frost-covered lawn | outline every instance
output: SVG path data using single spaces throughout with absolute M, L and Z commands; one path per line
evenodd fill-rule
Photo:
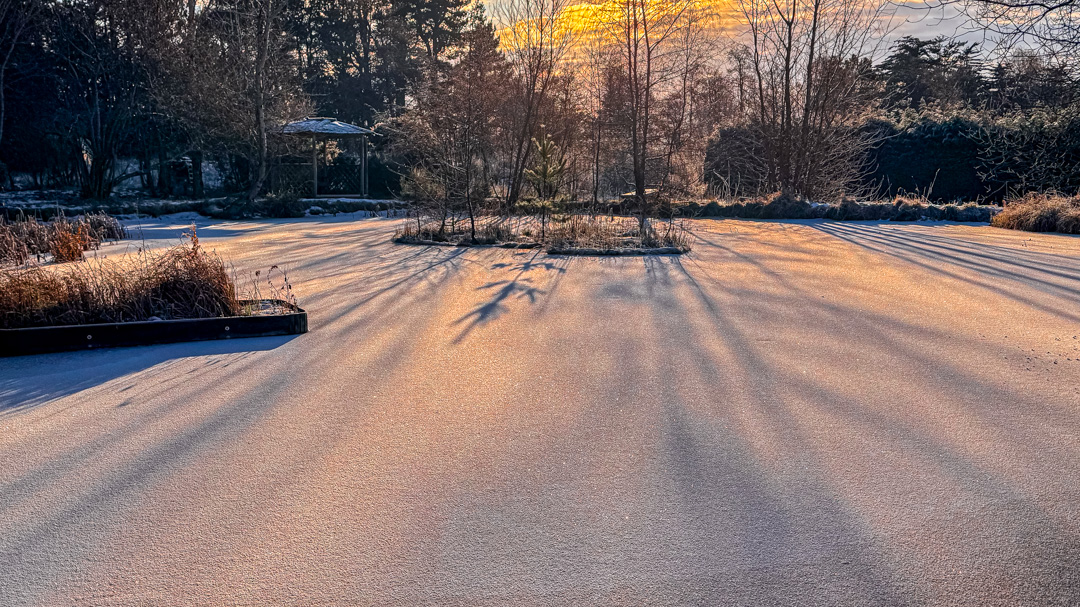
M 967 225 L 700 220 L 692 253 L 680 257 L 570 258 L 529 251 L 396 246 L 390 242 L 398 220 L 335 217 L 246 222 L 196 221 L 201 243 L 231 260 L 239 272 L 285 263 L 311 323 L 308 335 L 50 355 L 0 361 L 0 605 L 366 604 L 559 605 L 600 604 L 1000 605 L 1076 603 L 1080 595 L 1080 338 L 1080 239 Z M 107 255 L 173 243 L 191 218 L 144 221 L 133 240 L 102 247 Z

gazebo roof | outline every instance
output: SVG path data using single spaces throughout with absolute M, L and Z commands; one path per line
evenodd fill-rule
M 339 121 L 332 118 L 315 117 L 286 124 L 282 132 L 286 134 L 319 136 L 326 137 L 351 137 L 375 134 L 372 130 L 355 125 Z

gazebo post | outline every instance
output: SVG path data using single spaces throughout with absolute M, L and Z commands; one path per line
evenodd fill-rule
M 312 171 L 313 193 L 313 198 L 317 198 L 318 194 L 318 152 L 316 135 L 312 133 Z
M 366 134 L 361 137 L 361 147 L 362 151 L 361 156 L 361 195 L 366 199 L 368 195 L 368 141 Z

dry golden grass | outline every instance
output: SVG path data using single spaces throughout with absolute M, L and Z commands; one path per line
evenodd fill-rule
M 686 251 L 690 250 L 693 236 L 681 221 L 648 220 L 641 231 L 639 219 L 631 217 L 616 217 L 571 215 L 564 221 L 553 222 L 548 229 L 547 239 L 552 248 L 561 250 L 579 248 L 605 250 L 632 249 L 676 248 Z
M 144 252 L 117 260 L 95 260 L 53 268 L 34 267 L 0 272 L 0 328 L 136 321 L 153 319 L 204 318 L 239 315 L 242 311 L 234 283 L 223 261 L 217 255 L 201 249 L 194 234 L 189 242 L 161 252 Z
M 32 217 L 11 222 L 0 221 L 0 265 L 21 265 L 34 255 L 40 260 L 46 255 L 51 255 L 54 261 L 61 262 L 77 261 L 83 259 L 83 252 L 98 248 L 103 241 L 120 239 L 126 237 L 126 230 L 115 218 L 103 213 L 83 215 L 74 221 L 61 216 L 49 222 L 40 222 Z
M 992 219 L 991 224 L 997 227 L 1037 232 L 1057 232 L 1071 234 L 1080 234 L 1080 197 L 1068 197 L 1052 194 L 1028 194 L 1021 198 L 1008 201 L 1004 209 Z
M 19 265 L 25 263 L 30 258 L 30 252 L 26 244 L 12 228 L 4 223 L 0 222 L 0 265 Z

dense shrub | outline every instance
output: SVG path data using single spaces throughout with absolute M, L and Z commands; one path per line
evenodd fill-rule
M 889 219 L 893 221 L 916 221 L 924 217 L 926 213 L 927 205 L 919 201 L 902 197 L 898 197 L 894 202 L 893 207 L 893 212 Z
M 1001 207 L 969 203 L 961 205 L 956 204 L 942 205 L 926 205 L 923 214 L 926 219 L 965 222 L 990 222 L 995 213 L 1000 212 Z
M 874 219 L 880 218 L 880 205 L 862 204 L 852 199 L 845 198 L 835 205 L 830 205 L 826 212 L 825 216 L 830 219 L 843 220 L 864 220 L 869 219 L 872 214 Z
M 1008 202 L 1003 211 L 995 216 L 991 223 L 997 227 L 1037 232 L 1058 232 L 1072 234 L 1080 234 L 1080 198 L 1041 194 L 1030 194 L 1022 198 Z
M 803 199 L 798 198 L 785 193 L 778 193 L 768 198 L 758 211 L 760 218 L 777 219 L 801 219 L 813 217 L 813 209 L 810 203 Z
M 64 221 L 57 221 L 52 224 L 53 228 L 50 239 L 49 250 L 55 262 L 68 262 L 82 260 L 84 251 L 94 246 L 94 242 L 90 237 L 83 225 Z
M 1077 192 L 1080 188 L 1080 113 L 1075 107 L 1059 110 L 1041 108 L 1018 112 L 985 120 L 980 130 L 980 155 L 977 164 L 992 198 L 997 199 L 1034 192 Z
M 246 196 L 232 197 L 216 200 L 205 204 L 201 210 L 202 214 L 213 218 L 234 220 L 238 219 L 265 218 L 294 218 L 303 217 L 311 205 L 304 202 L 296 193 L 282 193 L 269 196 L 252 202 Z
M 865 174 L 860 185 L 863 190 L 882 197 L 914 195 L 932 202 L 977 201 L 999 202 L 1012 194 L 1053 190 L 1072 193 L 1080 190 L 1080 110 L 1045 108 L 1005 111 L 927 107 L 917 113 L 901 113 L 868 121 L 860 128 L 867 139 L 876 143 L 865 158 Z M 751 129 L 744 128 L 719 129 L 707 145 L 703 178 L 713 192 L 725 199 L 757 195 L 769 180 L 761 171 L 762 150 Z
M 869 172 L 864 185 L 890 196 L 907 192 L 920 194 L 934 201 L 975 200 L 1001 201 L 1011 194 L 1054 190 L 1072 192 L 1080 190 L 1080 117 L 1075 109 L 1043 109 L 1001 113 L 970 110 L 947 112 L 925 111 L 912 122 L 904 124 L 880 120 L 866 126 L 882 142 L 868 157 Z
M 978 160 L 981 148 L 978 137 L 979 123 L 971 117 L 925 115 L 911 124 L 902 127 L 884 120 L 876 121 L 866 126 L 880 143 L 870 154 L 868 160 L 870 172 L 866 175 L 864 185 L 869 189 L 889 197 L 908 193 L 918 194 L 935 201 L 976 200 L 987 195 L 990 190 L 980 177 Z
M 324 209 L 333 212 L 351 213 L 363 210 L 368 211 L 373 210 L 374 204 L 365 200 L 346 200 L 333 201 L 333 204 L 327 203 L 322 205 Z
M 720 128 L 709 141 L 706 148 L 703 179 L 711 191 L 720 196 L 729 197 L 755 195 L 767 187 L 768 178 L 759 159 L 765 157 L 764 145 L 760 137 L 752 129 L 744 127 Z
M 274 218 L 296 218 L 303 217 L 310 206 L 310 204 L 303 202 L 297 194 L 293 193 L 284 193 L 282 194 L 268 196 L 262 203 L 260 211 L 263 216 Z
M 860 202 L 846 197 L 833 204 L 818 203 L 813 204 L 803 199 L 779 193 L 762 199 L 726 203 L 722 204 L 714 200 L 703 206 L 692 202 L 679 208 L 682 216 L 701 217 L 721 217 L 783 219 L 806 219 L 823 218 L 837 220 L 881 220 L 898 221 L 943 220 L 973 222 L 989 222 L 1000 207 L 971 204 L 932 205 L 921 199 L 910 197 L 898 197 L 890 202 Z
M 207 202 L 200 210 L 200 214 L 217 219 L 241 219 L 252 218 L 257 215 L 254 204 L 249 201 L 246 197 L 230 197 Z

